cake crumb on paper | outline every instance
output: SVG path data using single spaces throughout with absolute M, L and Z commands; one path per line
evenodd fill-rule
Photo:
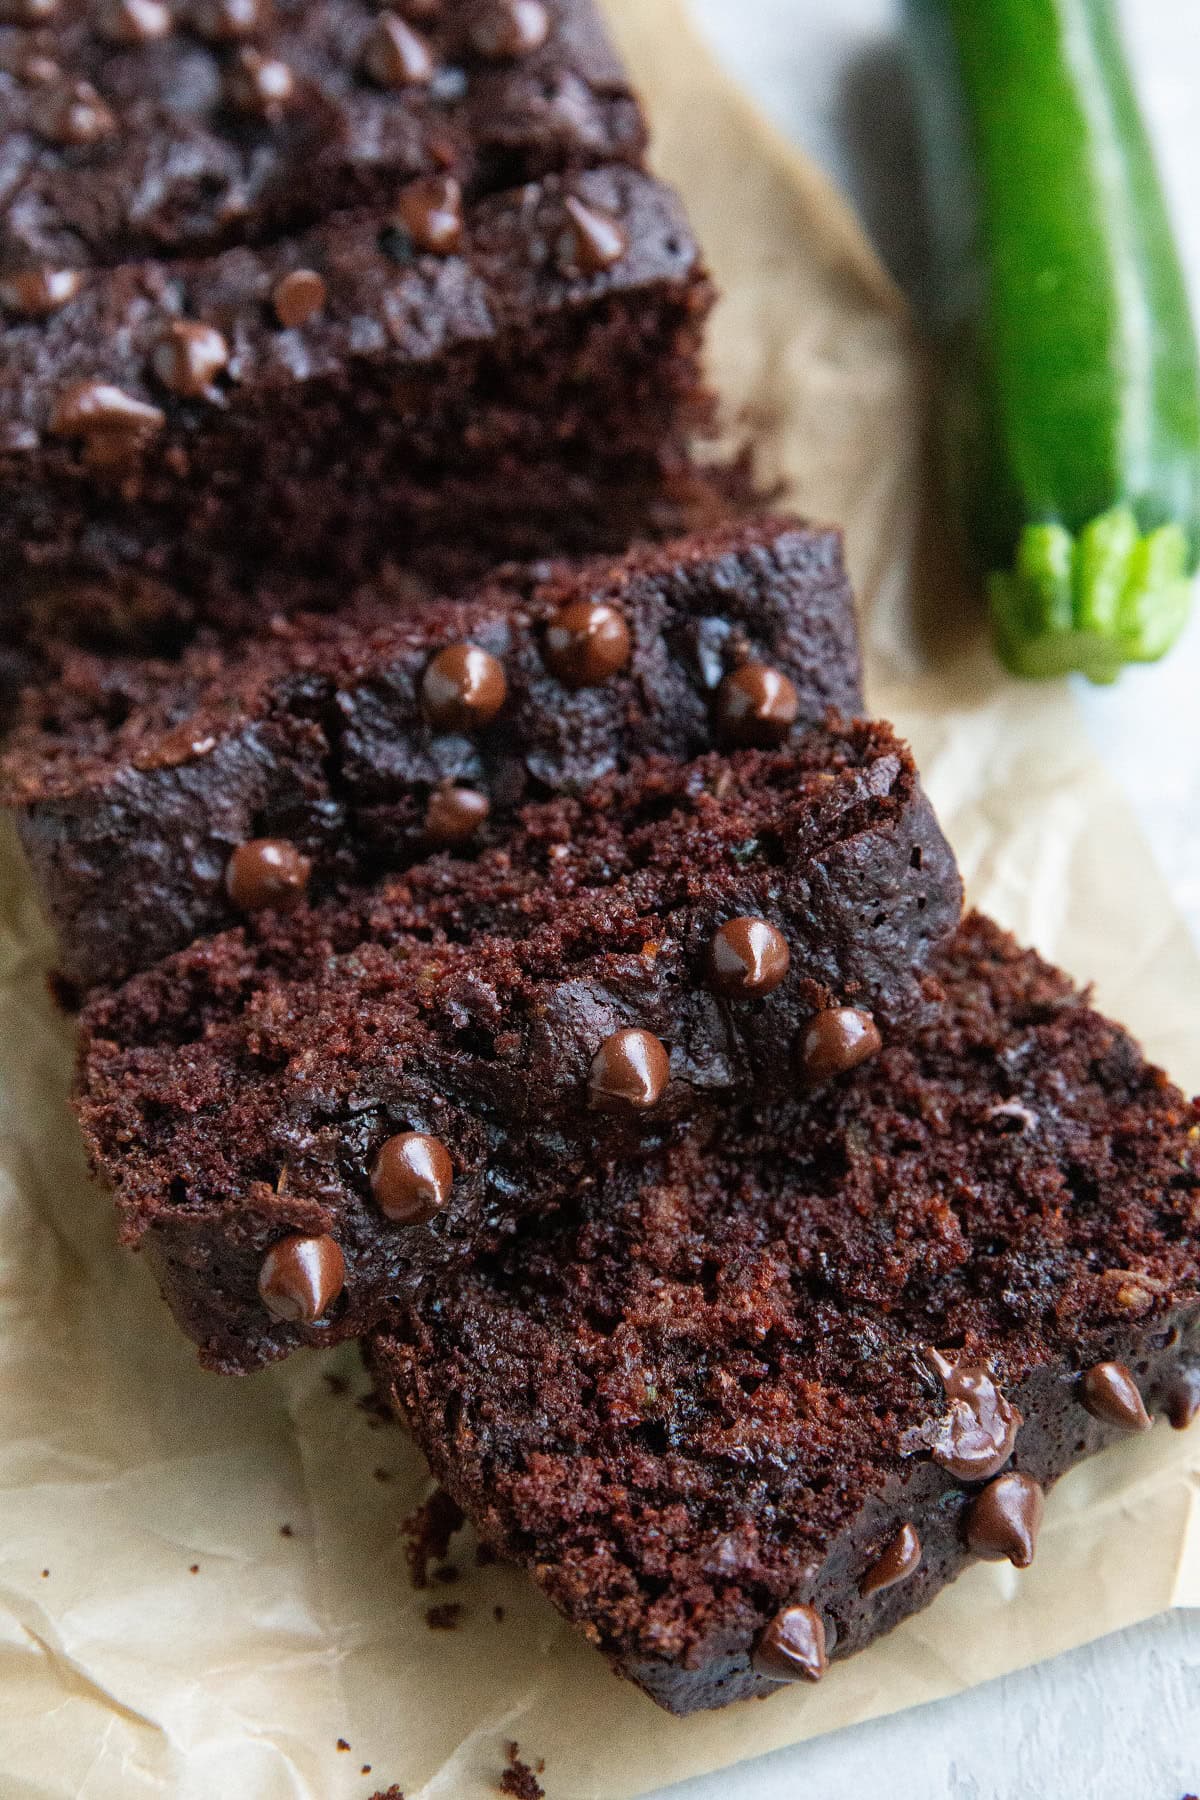
M 537 1778 L 534 1769 L 520 1756 L 520 1745 L 512 1741 L 508 1746 L 508 1766 L 501 1776 L 498 1791 L 509 1796 L 514 1800 L 545 1800 L 545 1790 Z M 538 1765 L 540 1773 L 544 1768 L 544 1762 Z
M 448 1551 L 450 1540 L 465 1522 L 463 1512 L 444 1489 L 439 1488 L 413 1513 L 402 1522 L 401 1528 L 412 1586 L 419 1590 L 428 1587 L 431 1565 L 443 1563 Z
M 463 1606 L 456 1602 L 448 1602 L 429 1607 L 426 1612 L 426 1622 L 431 1630 L 451 1630 L 456 1629 L 464 1610 Z

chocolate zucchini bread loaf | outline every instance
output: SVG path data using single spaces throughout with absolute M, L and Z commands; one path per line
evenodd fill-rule
M 754 1109 L 649 1160 L 582 1180 L 552 1208 L 499 1217 L 470 1256 L 429 1268 L 403 1289 L 371 1350 L 381 1390 L 415 1434 L 439 1479 L 494 1549 L 522 1565 L 618 1670 L 675 1713 L 717 1706 L 791 1680 L 813 1678 L 923 1606 L 974 1557 L 1031 1560 L 1045 1488 L 1075 1462 L 1162 1411 L 1182 1427 L 1200 1407 L 1200 1112 L 1059 974 L 976 916 L 934 964 L 940 1007 L 910 1043 L 891 1043 L 854 1073 L 776 1111 Z
M 537 794 L 577 791 L 648 753 L 687 759 L 717 744 L 779 742 L 836 709 L 847 715 L 862 710 L 856 624 L 837 534 L 761 519 L 609 562 L 496 578 L 468 598 L 400 613 L 389 598 L 366 598 L 343 615 L 291 621 L 246 646 L 197 647 L 175 662 L 74 656 L 58 682 L 31 691 L 0 767 L 0 799 L 13 809 L 41 899 L 58 929 L 62 970 L 79 987 L 117 979 L 258 906 L 326 892 L 337 881 L 404 864 L 444 845 L 470 842 Z
M 496 1215 L 559 1205 L 619 1157 L 639 1160 L 755 1094 L 813 1087 L 862 1062 L 925 1015 L 921 970 L 960 916 L 959 876 L 904 749 L 885 725 L 810 730 L 792 750 L 710 755 L 690 765 L 657 758 L 591 785 L 585 796 L 530 804 L 506 836 L 467 863 L 442 854 L 376 888 L 358 889 L 200 941 L 114 990 L 98 990 L 83 1011 L 76 1106 L 95 1167 L 114 1187 L 124 1241 L 150 1254 L 168 1300 L 210 1367 L 245 1371 L 306 1344 L 361 1334 L 408 1271 L 463 1254 Z
M 0 555 L 6 582 L 0 617 L 13 669 L 26 640 L 68 629 L 177 646 L 200 616 L 238 630 L 259 620 L 265 583 L 275 605 L 325 604 L 390 558 L 450 575 L 512 556 L 619 547 L 671 515 L 690 484 L 685 443 L 708 413 L 695 359 L 710 292 L 678 199 L 640 169 L 644 122 L 588 0 L 451 0 L 387 10 L 361 0 L 192 0 L 185 4 L 20 0 L 0 20 Z

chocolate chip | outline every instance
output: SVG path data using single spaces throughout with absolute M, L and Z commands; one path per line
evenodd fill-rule
M 98 28 L 102 36 L 110 42 L 121 45 L 139 45 L 164 38 L 172 31 L 172 18 L 168 7 L 159 0 L 105 0 L 98 12 Z
M 52 18 L 58 10 L 58 0 L 0 0 L 0 23 L 34 28 Z
M 1165 1410 L 1170 1424 L 1174 1430 L 1187 1430 L 1200 1414 L 1200 1367 L 1181 1367 L 1174 1372 L 1165 1397 Z
M 435 1137 L 415 1132 L 407 1132 L 388 1139 L 379 1152 L 371 1172 L 372 1195 L 381 1212 L 393 1222 L 409 1225 L 426 1223 L 445 1207 L 449 1200 L 454 1178 L 453 1164 L 445 1146 Z
M 1023 1416 L 1003 1395 L 986 1366 L 961 1361 L 955 1362 L 935 1350 L 926 1355 L 942 1381 L 948 1406 L 944 1415 L 922 1434 L 934 1460 L 956 1479 L 967 1483 L 986 1481 L 995 1476 L 1011 1456 Z
M 149 440 L 147 435 L 137 435 L 120 431 L 97 431 L 84 437 L 81 448 L 83 462 L 88 469 L 97 473 L 123 477 L 133 473 Z
M 321 1319 L 343 1290 L 345 1276 L 343 1252 L 333 1238 L 327 1235 L 311 1236 L 296 1234 L 277 1242 L 266 1254 L 258 1278 L 258 1290 L 263 1303 L 274 1318 L 287 1323 L 313 1324 Z
M 497 659 L 478 647 L 466 642 L 448 646 L 435 656 L 425 670 L 421 691 L 422 703 L 427 719 L 436 730 L 466 732 L 486 725 L 499 713 L 507 698 L 507 682 L 503 668 Z
M 859 1584 L 859 1593 L 863 1597 L 885 1590 L 907 1579 L 921 1563 L 922 1548 L 918 1532 L 907 1522 L 889 1543 L 879 1558 L 866 1572 Z
M 1128 1368 L 1117 1362 L 1103 1362 L 1090 1367 L 1081 1378 L 1081 1399 L 1086 1410 L 1101 1422 L 1127 1432 L 1140 1432 L 1152 1429 L 1152 1423 L 1139 1390 Z
M 327 301 L 327 289 L 325 281 L 319 273 L 308 269 L 297 269 L 281 277 L 272 290 L 272 304 L 279 323 L 287 329 L 297 328 L 323 311 Z
M 76 297 L 83 285 L 82 273 L 73 269 L 43 269 L 20 272 L 0 280 L 0 302 L 7 310 L 31 318 L 43 318 L 49 316 Z
M 65 90 L 51 94 L 42 110 L 40 128 L 43 136 L 64 147 L 87 147 L 117 131 L 117 119 L 92 85 L 85 80 L 70 82 Z
M 298 905 L 303 898 L 312 872 L 312 862 L 290 840 L 263 838 L 245 842 L 237 847 L 230 858 L 226 872 L 226 889 L 233 904 L 241 910 L 251 912 L 268 909 L 286 910 Z
M 844 1007 L 827 1009 L 815 1015 L 806 1032 L 801 1046 L 800 1065 L 802 1076 L 810 1084 L 818 1084 L 848 1072 L 878 1054 L 882 1047 L 881 1036 L 871 1014 L 864 1010 Z
M 426 41 L 394 12 L 386 11 L 379 15 L 365 43 L 362 54 L 362 67 L 365 74 L 380 87 L 391 89 L 428 84 L 434 72 L 434 60 Z
M 566 686 L 577 689 L 601 684 L 626 667 L 630 661 L 632 645 L 628 626 L 618 609 L 606 603 L 579 601 L 563 607 L 548 625 L 545 636 L 544 657 L 549 670 Z
M 42 54 L 32 53 L 20 64 L 18 72 L 20 80 L 30 87 L 42 87 L 47 86 L 61 79 L 62 72 L 60 66 L 50 58 Z
M 826 1633 L 823 1621 L 814 1608 L 806 1605 L 794 1605 L 780 1611 L 763 1632 L 753 1653 L 752 1664 L 756 1673 L 776 1682 L 817 1681 L 825 1674 L 828 1664 Z
M 225 92 L 228 103 L 236 110 L 269 123 L 277 123 L 294 100 L 296 92 L 295 78 L 289 66 L 277 58 L 266 56 L 251 48 L 241 48 L 226 76 Z
M 790 953 L 786 938 L 765 919 L 754 917 L 740 917 L 727 922 L 714 933 L 708 952 L 709 982 L 717 992 L 730 998 L 763 996 L 773 992 L 787 976 L 790 962 Z
M 170 324 L 154 348 L 151 357 L 151 366 L 158 380 L 172 392 L 182 397 L 197 398 L 208 393 L 216 376 L 228 363 L 228 347 L 222 334 L 203 322 L 177 320 Z
M 746 663 L 723 679 L 717 694 L 716 715 L 718 729 L 729 744 L 753 747 L 770 747 L 785 741 L 799 714 L 799 699 L 795 686 L 782 672 L 766 664 Z
M 444 785 L 431 794 L 425 817 L 425 834 L 432 844 L 441 847 L 457 846 L 468 842 L 481 828 L 489 816 L 490 804 L 486 796 L 474 790 L 460 786 Z
M 1010 1472 L 991 1482 L 972 1504 L 967 1517 L 967 1541 L 974 1553 L 987 1560 L 1007 1560 L 1020 1569 L 1027 1568 L 1033 1560 L 1044 1507 L 1044 1493 L 1040 1484 L 1028 1475 L 1018 1472 Z
M 71 385 L 57 398 L 50 416 L 49 429 L 52 435 L 68 438 L 90 439 L 96 437 L 141 441 L 157 432 L 165 423 L 165 416 L 159 408 L 136 399 L 112 384 L 98 381 L 81 381 Z
M 193 0 L 191 11 L 191 23 L 196 31 L 211 42 L 231 43 L 258 35 L 266 29 L 271 22 L 272 11 L 268 0 Z
M 621 223 L 611 214 L 596 207 L 586 205 L 574 196 L 567 196 L 562 203 L 566 219 L 556 241 L 556 259 L 564 272 L 591 275 L 602 273 L 621 259 L 628 247 L 627 235 Z
M 493 0 L 473 21 L 470 32 L 471 45 L 479 55 L 496 60 L 512 59 L 532 53 L 542 47 L 549 37 L 551 25 L 549 12 L 542 0 Z
M 216 747 L 218 738 L 195 719 L 184 719 L 149 741 L 142 750 L 135 751 L 132 759 L 134 767 L 145 771 L 174 767 L 210 754 Z
M 446 256 L 456 253 L 462 245 L 464 223 L 461 185 L 452 176 L 431 176 L 412 183 L 401 192 L 398 208 L 400 219 L 414 246 L 425 253 Z
M 600 1047 L 593 1058 L 589 1074 L 589 1106 L 598 1111 L 646 1111 L 654 1107 L 662 1097 L 670 1077 L 669 1055 L 665 1046 L 653 1033 L 637 1028 L 624 1028 L 611 1035 Z

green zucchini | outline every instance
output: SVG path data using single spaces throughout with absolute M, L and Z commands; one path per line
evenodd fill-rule
M 930 311 L 945 353 L 941 438 L 950 494 L 974 557 L 986 575 L 998 649 L 1010 670 L 1034 678 L 1080 671 L 1099 683 L 1113 680 L 1125 663 L 1157 660 L 1171 647 L 1186 623 L 1200 544 L 1200 362 L 1186 288 L 1155 163 L 1129 75 L 1111 0 L 908 0 L 931 229 Z

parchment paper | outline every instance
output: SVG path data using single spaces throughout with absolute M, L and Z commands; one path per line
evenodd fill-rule
M 410 1800 L 494 1794 L 509 1740 L 517 1739 L 554 1800 L 615 1800 L 892 1709 L 931 1700 L 1174 1605 L 1200 1604 L 1199 1439 L 1160 1428 L 1079 1470 L 1053 1494 L 1037 1563 L 1027 1575 L 983 1565 L 892 1637 L 812 1688 L 677 1722 L 616 1680 L 515 1572 L 477 1565 L 460 1539 L 455 1584 L 413 1592 L 395 1527 L 426 1492 L 426 1477 L 401 1435 L 353 1404 L 366 1386 L 353 1353 L 305 1358 L 241 1383 L 201 1374 L 140 1267 L 115 1249 L 109 1204 L 87 1186 L 65 1101 L 70 1035 L 43 998 L 44 940 L 6 842 L 0 857 L 0 1789 L 2 1799 L 344 1800 L 398 1783 Z M 1125 808 L 1087 746 L 1067 688 L 1020 688 L 999 676 L 945 560 L 918 529 L 921 411 L 928 384 L 901 305 L 841 202 L 754 117 L 705 60 L 674 0 L 608 0 L 613 24 L 652 108 L 660 167 L 683 188 L 725 294 L 713 354 L 731 419 L 753 420 L 766 464 L 804 511 L 844 522 L 869 634 L 872 702 L 911 734 L 976 900 L 1077 973 L 1095 975 L 1101 1002 L 1126 1020 L 1183 1083 L 1200 1088 L 1200 961 Z M 456 1630 L 429 1629 L 427 1607 L 460 1605 Z

